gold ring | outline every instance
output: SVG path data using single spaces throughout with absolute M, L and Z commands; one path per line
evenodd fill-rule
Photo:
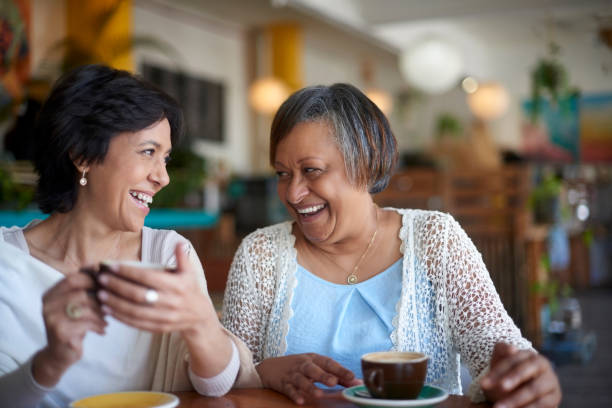
M 77 304 L 71 302 L 66 305 L 65 312 L 68 317 L 73 320 L 77 320 L 78 319 L 82 316 L 83 312 L 82 308 Z

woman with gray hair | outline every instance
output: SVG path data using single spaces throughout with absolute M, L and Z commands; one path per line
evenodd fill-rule
M 277 111 L 271 130 L 270 161 L 278 176 L 278 195 L 294 220 L 257 230 L 246 237 L 237 251 L 229 275 L 224 301 L 223 324 L 251 347 L 263 385 L 281 392 L 299 404 L 323 393 L 315 384 L 350 386 L 361 383 L 360 356 L 368 352 L 386 350 L 425 352 L 430 358 L 426 382 L 455 394 L 462 394 L 459 378 L 459 359 L 467 362 L 474 380 L 468 392 L 474 401 L 488 399 L 506 407 L 533 406 L 552 407 L 559 404 L 561 394 L 558 381 L 548 361 L 535 352 L 504 310 L 481 257 L 467 235 L 450 215 L 432 211 L 378 208 L 371 197 L 385 188 L 397 162 L 397 144 L 384 115 L 364 94 L 349 84 L 305 88 L 293 94 Z

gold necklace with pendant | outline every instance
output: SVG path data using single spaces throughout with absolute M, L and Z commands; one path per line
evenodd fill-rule
M 377 210 L 375 207 L 376 221 L 376 227 L 374 233 L 373 233 L 368 245 L 350 274 L 347 277 L 347 283 L 351 285 L 356 284 L 358 281 L 357 272 L 360 265 L 368 253 L 374 241 L 377 234 L 378 228 L 377 216 L 378 214 Z
M 367 254 L 374 241 L 377 234 L 377 226 L 366 249 L 353 269 L 352 273 L 350 273 L 347 277 L 347 283 L 352 285 L 358 282 L 357 273 L 357 271 L 361 263 Z

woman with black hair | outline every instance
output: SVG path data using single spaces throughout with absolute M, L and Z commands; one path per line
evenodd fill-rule
M 175 231 L 144 228 L 144 220 L 156 193 L 169 183 L 166 165 L 172 148 L 182 132 L 183 120 L 180 107 L 171 97 L 127 72 L 98 65 L 80 67 L 59 80 L 42 108 L 36 127 L 36 169 L 40 176 L 38 183 L 38 204 L 49 217 L 42 221 L 34 221 L 25 227 L 1 228 L 0 233 L 0 322 L 0 400 L 12 406 L 66 406 L 70 401 L 92 394 L 125 390 L 182 390 L 194 387 L 203 394 L 219 396 L 235 385 L 247 385 L 245 378 L 258 380 L 248 372 L 252 364 L 248 350 L 238 339 L 222 328 L 206 289 L 202 267 L 191 244 Z M 96 278 L 78 271 L 86 265 L 97 265 L 104 260 L 124 260 L 160 264 L 172 268 L 172 272 L 115 265 L 112 273 L 102 273 Z

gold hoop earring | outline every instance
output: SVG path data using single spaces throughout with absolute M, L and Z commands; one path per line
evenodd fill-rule
M 88 180 L 87 179 L 85 176 L 86 175 L 86 171 L 84 170 L 82 174 L 82 176 L 79 181 L 79 183 L 82 187 L 83 186 L 87 185 Z

